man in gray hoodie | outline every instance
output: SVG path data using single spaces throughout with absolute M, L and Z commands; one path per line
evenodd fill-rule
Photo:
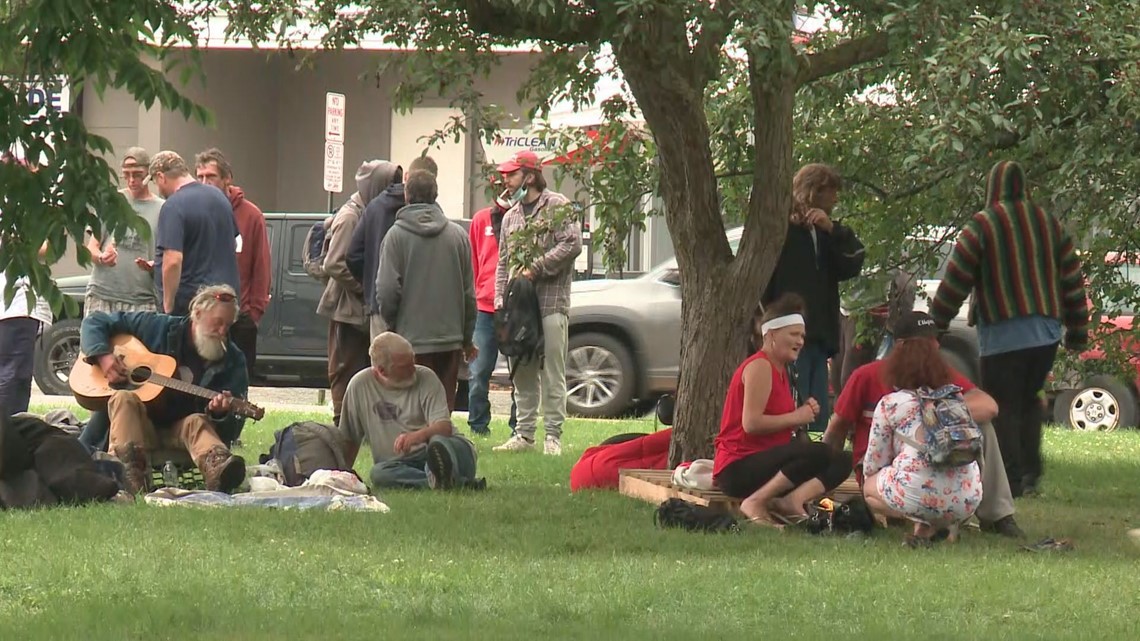
M 327 278 L 326 287 L 318 303 L 317 313 L 329 319 L 328 357 L 328 373 L 333 406 L 334 424 L 339 424 L 342 402 L 348 382 L 358 372 L 368 367 L 369 330 L 364 311 L 363 287 L 350 272 L 346 260 L 347 251 L 354 231 L 368 202 L 379 194 L 395 179 L 398 166 L 387 161 L 373 160 L 362 163 L 356 174 L 357 192 L 353 194 L 332 219 L 327 230 L 328 248 L 321 268 Z
M 444 385 L 448 408 L 454 410 L 460 359 L 473 360 L 477 352 L 473 345 L 473 333 L 477 316 L 470 242 L 466 231 L 446 217 L 437 203 L 438 187 L 435 175 L 423 170 L 410 172 L 405 178 L 405 197 L 408 204 L 398 211 L 394 225 L 387 234 L 382 246 L 376 281 L 379 310 L 388 328 L 406 339 L 414 349 L 416 363 L 430 368 Z

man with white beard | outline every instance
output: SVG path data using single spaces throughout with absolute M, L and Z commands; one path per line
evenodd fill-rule
M 173 316 L 151 312 L 94 313 L 83 320 L 81 331 L 81 349 L 88 363 L 99 367 L 110 384 L 125 382 L 127 371 L 122 362 L 112 353 L 111 338 L 124 333 L 136 337 L 150 352 L 172 356 L 179 365 L 175 377 L 218 393 L 210 400 L 168 389 L 154 402 L 146 406 L 130 391 L 116 391 L 108 403 L 109 451 L 124 464 L 127 490 L 135 494 L 150 490 L 150 453 L 162 445 L 184 447 L 202 473 L 208 490 L 229 492 L 238 487 L 245 478 L 245 461 L 231 453 L 228 446 L 240 432 L 244 419 L 232 413 L 232 398 L 244 398 L 248 391 L 248 377 L 243 353 L 229 340 L 229 330 L 236 319 L 240 308 L 234 289 L 228 285 L 210 285 L 200 288 L 189 304 L 189 316 Z

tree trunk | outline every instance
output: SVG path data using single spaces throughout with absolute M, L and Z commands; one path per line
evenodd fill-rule
M 778 259 L 785 235 L 791 198 L 792 110 L 795 89 L 789 72 L 773 74 L 758 91 L 754 86 L 756 175 L 739 256 L 735 260 L 725 237 L 704 102 L 703 86 L 695 86 L 696 73 L 681 73 L 689 60 L 661 60 L 668 47 L 649 49 L 626 44 L 614 50 L 619 64 L 656 141 L 661 171 L 659 188 L 681 275 L 682 311 L 681 370 L 669 464 L 714 456 L 713 437 L 717 432 L 730 377 L 748 353 L 751 318 Z M 652 20 L 646 29 L 653 32 Z

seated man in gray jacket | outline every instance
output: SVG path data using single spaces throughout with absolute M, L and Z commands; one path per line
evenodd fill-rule
M 339 427 L 344 443 L 346 461 L 355 462 L 361 443 L 367 441 L 371 449 L 374 463 L 369 476 L 373 489 L 394 487 L 447 489 L 454 487 L 480 487 L 483 483 L 475 479 L 476 451 L 473 443 L 458 434 L 451 420 L 441 382 L 429 368 L 415 364 L 415 353 L 407 340 L 392 332 L 383 332 L 372 341 L 369 351 L 372 367 L 356 374 L 349 382 L 344 399 Z
M 412 171 L 405 179 L 406 205 L 398 211 L 396 221 L 383 241 L 376 285 L 380 312 L 388 329 L 401 335 L 413 346 L 417 363 L 430 368 L 442 382 L 449 410 L 454 409 L 461 359 L 473 360 L 476 353 L 473 343 L 474 326 L 477 317 L 470 243 L 467 231 L 446 217 L 436 202 L 438 188 L 435 175 L 426 171 Z

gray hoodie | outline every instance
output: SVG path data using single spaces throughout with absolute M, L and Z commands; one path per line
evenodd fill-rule
M 435 353 L 456 350 L 472 344 L 476 313 L 471 247 L 468 235 L 461 226 L 447 219 L 438 204 L 409 204 L 399 210 L 394 225 L 385 238 L 382 248 L 377 275 L 377 298 L 381 315 L 391 331 L 395 331 L 411 343 L 416 353 Z

